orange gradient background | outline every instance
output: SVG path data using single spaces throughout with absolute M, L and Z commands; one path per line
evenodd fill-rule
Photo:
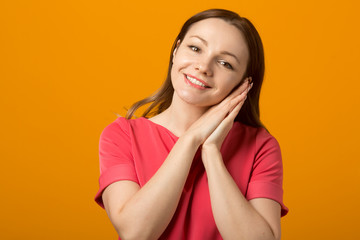
M 116 233 L 103 210 L 92 201 L 98 186 L 98 140 L 102 129 L 117 118 L 114 113 L 125 114 L 124 108 L 155 91 L 164 80 L 172 43 L 185 20 L 197 12 L 210 8 L 224 8 L 233 10 L 250 19 L 258 29 L 264 43 L 266 60 L 266 74 L 261 99 L 261 119 L 281 144 L 284 167 L 284 201 L 291 211 L 282 221 L 283 239 L 299 240 L 338 239 L 359 239 L 360 164 L 358 152 L 360 131 L 359 96 L 360 76 L 358 71 L 360 63 L 359 4 L 357 0 L 329 1 L 304 0 L 300 1 L 212 1 L 125 1 L 121 0 L 89 1 L 14 1 L 0 2 L 0 107 L 1 111 L 0 224 L 0 239 L 117 239 Z

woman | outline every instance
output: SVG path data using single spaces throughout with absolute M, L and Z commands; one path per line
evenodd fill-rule
M 282 166 L 280 150 L 277 141 L 265 130 L 259 119 L 259 95 L 264 73 L 264 57 L 261 40 L 256 30 L 249 21 L 230 11 L 218 9 L 213 9 L 199 13 L 188 20 L 184 25 L 174 43 L 171 53 L 168 76 L 162 88 L 151 97 L 137 103 L 129 110 L 126 118 L 121 117 L 104 129 L 100 139 L 100 188 L 95 200 L 104 208 L 121 239 L 280 239 L 280 217 L 288 212 L 282 201 Z M 130 119 L 137 107 L 153 102 L 141 118 Z

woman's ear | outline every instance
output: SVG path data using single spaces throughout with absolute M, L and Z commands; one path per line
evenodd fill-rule
M 180 38 L 177 42 L 176 46 L 173 52 L 173 59 L 175 57 L 177 50 L 180 45 Z

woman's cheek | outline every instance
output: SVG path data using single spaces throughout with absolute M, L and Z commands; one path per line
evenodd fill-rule
M 195 62 L 197 57 L 192 53 L 191 53 L 184 51 L 179 51 L 176 57 L 176 58 L 175 62 L 179 65 L 183 66 L 187 66 Z

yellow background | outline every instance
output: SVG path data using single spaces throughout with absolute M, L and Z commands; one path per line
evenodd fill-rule
M 102 129 L 116 118 L 113 112 L 124 114 L 123 108 L 155 91 L 165 78 L 171 45 L 184 21 L 195 13 L 210 8 L 229 8 L 250 19 L 258 29 L 264 43 L 266 59 L 266 75 L 261 98 L 262 120 L 281 145 L 284 165 L 284 199 L 291 212 L 282 220 L 283 239 L 360 239 L 359 226 L 360 180 L 359 141 L 359 90 L 360 22 L 358 1 L 354 0 L 250 1 L 196 1 L 192 0 L 172 1 L 88 1 L 13 1 L 0 2 L 0 108 L 1 112 L 0 223 L 0 239 L 117 239 L 106 213 L 92 201 L 98 186 L 98 140 Z

